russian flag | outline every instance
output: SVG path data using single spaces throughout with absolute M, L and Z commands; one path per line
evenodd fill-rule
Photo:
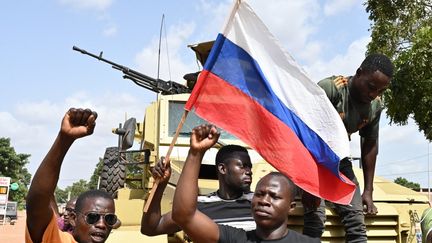
M 309 193 L 336 203 L 349 204 L 355 191 L 355 185 L 339 172 L 339 161 L 349 155 L 349 146 L 348 137 L 342 121 L 323 90 L 315 83 L 309 79 L 305 73 L 287 52 L 283 50 L 276 39 L 253 11 L 247 3 L 236 0 L 231 13 L 225 25 L 223 33 L 218 36 L 185 108 L 189 111 L 193 109 L 197 115 L 235 135 L 259 153 L 268 163 L 287 176 L 298 186 Z

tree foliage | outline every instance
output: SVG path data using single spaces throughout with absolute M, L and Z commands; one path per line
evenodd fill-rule
M 86 180 L 82 179 L 78 180 L 80 181 L 75 182 L 70 186 L 66 187 L 65 191 L 70 192 L 70 197 L 73 198 L 78 197 L 81 193 L 86 191 L 89 190 L 88 185 Z
M 402 177 L 399 177 L 395 179 L 394 182 L 402 186 L 418 191 L 420 190 L 420 184 L 418 183 L 416 183 L 409 181 L 406 179 Z
M 57 203 L 66 203 L 68 200 L 68 191 L 64 190 L 60 189 L 62 188 L 56 187 L 55 192 L 55 199 Z
M 99 162 L 98 162 L 94 171 L 92 175 L 88 184 L 88 188 L 91 189 L 97 189 L 99 180 L 100 173 L 101 173 L 103 165 L 103 159 L 101 158 L 99 158 Z
M 55 198 L 57 203 L 66 203 L 69 199 L 78 197 L 81 193 L 86 191 L 90 189 L 86 180 L 82 179 L 79 179 L 81 180 L 74 182 L 71 186 L 67 186 L 64 190 L 58 187 L 55 190 Z
M 393 60 L 395 67 L 395 72 L 391 87 L 384 95 L 384 102 L 387 108 L 387 114 L 391 122 L 401 125 L 405 125 L 410 117 L 414 119 L 420 129 L 430 141 L 432 138 L 432 67 L 432 2 L 429 0 L 369 0 L 365 3 L 371 24 L 372 40 L 368 46 L 368 53 L 382 53 L 387 55 Z
M 66 203 L 68 200 L 68 198 L 74 198 L 79 196 L 82 192 L 93 189 L 97 189 L 97 185 L 102 168 L 103 164 L 103 162 L 102 158 L 99 158 L 99 162 L 97 163 L 94 171 L 91 177 L 89 182 L 83 179 L 79 179 L 81 180 L 75 182 L 70 186 L 68 186 L 64 189 L 57 187 L 55 191 L 55 196 L 57 203 Z
M 29 163 L 28 158 L 31 156 L 28 154 L 17 154 L 13 148 L 10 143 L 10 139 L 1 137 L 0 140 L 0 176 L 5 177 L 11 177 L 11 183 L 16 183 L 20 186 L 17 191 L 10 190 L 9 195 L 9 200 L 18 202 L 20 208 L 24 207 L 25 201 L 25 197 L 28 191 L 28 186 L 30 183 L 31 175 L 25 167 L 25 165 Z

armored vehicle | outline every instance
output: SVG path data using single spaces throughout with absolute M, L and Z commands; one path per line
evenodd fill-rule
M 143 121 L 136 122 L 136 118 L 130 118 L 117 128 L 112 131 L 119 136 L 118 146 L 107 148 L 104 158 L 104 165 L 101 175 L 100 187 L 114 195 L 116 204 L 116 211 L 122 222 L 122 227 L 113 231 L 107 242 L 184 242 L 184 237 L 181 232 L 174 235 L 164 235 L 153 237 L 144 236 L 140 232 L 140 224 L 144 206 L 154 181 L 149 170 L 160 157 L 166 154 L 183 112 L 183 108 L 189 96 L 190 88 L 176 83 L 151 78 L 128 68 L 103 59 L 101 55 L 97 56 L 76 47 L 73 49 L 110 63 L 115 68 L 120 70 L 125 74 L 124 78 L 128 78 L 142 87 L 158 92 L 157 100 L 150 104 L 145 110 L 145 117 Z M 376 216 L 366 216 L 368 242 L 416 242 L 415 235 L 415 228 L 421 214 L 430 205 L 427 196 L 396 184 L 383 178 L 375 177 L 374 182 L 374 200 L 379 212 Z M 192 128 L 206 122 L 190 112 L 171 153 L 172 176 L 164 194 L 161 207 L 163 212 L 170 211 L 175 188 L 188 151 L 190 133 Z M 204 157 L 200 172 L 199 181 L 200 194 L 206 194 L 218 189 L 214 160 L 218 147 L 209 150 Z M 337 215 L 331 210 L 327 208 L 326 213 L 327 217 L 326 228 L 322 238 L 322 242 L 344 242 L 344 228 Z M 263 176 L 274 169 L 260 157 L 258 153 L 249 149 L 253 166 L 253 184 L 251 188 L 255 188 L 255 183 Z M 289 219 L 289 227 L 301 232 L 303 223 L 303 210 L 300 200 L 297 198 L 297 206 Z M 211 41 L 198 45 L 191 46 L 200 61 L 205 60 L 211 46 Z M 243 142 L 226 132 L 222 132 L 220 140 L 222 144 L 237 144 L 248 147 Z M 361 169 L 354 169 L 361 186 L 363 177 Z M 134 141 L 139 142 L 139 149 L 135 150 L 130 149 Z

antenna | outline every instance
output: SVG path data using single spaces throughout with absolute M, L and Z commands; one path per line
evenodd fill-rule
M 168 47 L 167 34 L 166 27 L 164 24 L 164 20 L 165 18 L 163 13 L 162 17 L 160 31 L 159 45 L 158 52 L 158 65 L 157 78 L 159 81 L 160 75 L 160 63 L 161 49 L 161 45 L 162 33 L 165 32 L 165 39 L 167 52 L 168 68 L 169 76 L 169 80 L 172 80 L 170 69 L 170 65 Z M 171 88 L 172 88 L 172 84 L 170 83 Z
M 161 46 L 162 30 L 163 25 L 164 21 L 164 13 L 162 16 L 160 31 L 159 45 L 158 48 L 158 64 L 157 79 L 161 78 L 160 77 L 159 74 L 160 76 L 160 58 Z
M 167 56 L 168 68 L 169 76 L 169 80 L 172 80 L 170 68 L 170 64 L 169 51 L 167 37 L 166 25 L 164 25 L 165 40 L 166 44 Z

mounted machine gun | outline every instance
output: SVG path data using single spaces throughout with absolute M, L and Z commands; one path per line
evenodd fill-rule
M 121 65 L 109 60 L 102 58 L 103 52 L 98 55 L 93 54 L 73 45 L 73 50 L 77 51 L 83 54 L 88 55 L 99 60 L 109 64 L 115 69 L 122 71 L 124 75 L 123 78 L 132 80 L 136 84 L 141 87 L 145 88 L 151 91 L 165 95 L 172 94 L 178 94 L 189 93 L 192 91 L 188 87 L 173 81 L 165 81 L 161 79 L 156 79 L 148 76 L 132 69 L 128 67 Z

